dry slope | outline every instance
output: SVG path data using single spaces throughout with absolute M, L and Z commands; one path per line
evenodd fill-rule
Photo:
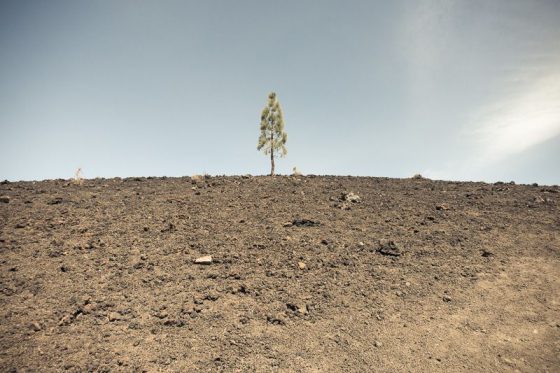
M 303 177 L 232 177 L 95 179 L 76 185 L 64 180 L 0 184 L 0 342 L 0 367 L 2 371 L 302 371 L 409 371 L 414 372 L 487 371 L 560 372 L 560 189 L 555 186 L 443 182 L 424 179 L 402 179 L 309 176 Z M 193 259 L 211 254 L 212 265 L 194 264 Z

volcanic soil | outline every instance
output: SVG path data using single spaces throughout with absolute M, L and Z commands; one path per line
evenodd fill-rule
M 414 179 L 312 176 L 290 177 L 205 177 L 188 178 L 125 178 L 84 180 L 82 184 L 61 180 L 34 182 L 3 182 L 0 186 L 0 371 L 9 372 L 93 371 L 98 372 L 188 372 L 192 371 L 321 372 L 560 372 L 560 187 L 552 186 L 448 182 Z M 211 264 L 196 264 L 195 258 L 211 255 Z

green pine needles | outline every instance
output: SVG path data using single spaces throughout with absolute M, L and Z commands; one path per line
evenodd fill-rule
M 270 175 L 274 177 L 275 167 L 274 159 L 276 155 L 284 156 L 288 153 L 285 145 L 287 141 L 287 134 L 284 130 L 284 123 L 282 111 L 275 92 L 273 92 L 268 95 L 268 102 L 262 112 L 261 117 L 260 129 L 261 133 L 258 142 L 257 150 L 262 150 L 266 155 L 270 154 L 271 164 L 271 170 Z

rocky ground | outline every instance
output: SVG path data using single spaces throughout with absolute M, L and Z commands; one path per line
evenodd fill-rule
M 192 371 L 415 372 L 560 372 L 560 189 L 556 186 L 443 182 L 424 179 L 398 179 L 351 177 L 245 177 L 94 179 L 79 184 L 63 180 L 36 182 L 4 182 L 0 187 L 0 371 L 27 372 Z M 196 264 L 194 259 L 211 255 L 211 264 Z

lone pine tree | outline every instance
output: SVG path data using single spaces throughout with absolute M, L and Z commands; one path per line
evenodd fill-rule
M 284 123 L 282 111 L 278 100 L 275 93 L 273 92 L 268 95 L 268 102 L 262 112 L 261 117 L 260 129 L 261 133 L 258 142 L 257 150 L 262 150 L 266 155 L 270 154 L 271 166 L 270 176 L 274 176 L 275 168 L 274 160 L 276 155 L 284 156 L 288 153 L 285 145 L 287 141 L 287 134 L 284 130 Z

